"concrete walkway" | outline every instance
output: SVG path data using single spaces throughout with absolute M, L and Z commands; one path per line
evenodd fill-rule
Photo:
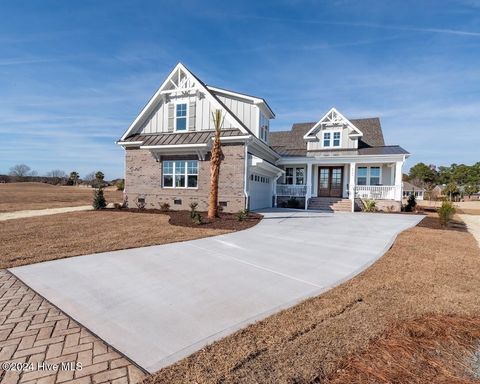
M 92 205 L 87 205 L 83 206 L 54 208 L 34 210 L 28 210 L 9 212 L 0 213 L 0 221 L 4 221 L 13 219 L 26 218 L 32 217 L 49 215 L 63 213 L 79 211 L 93 210 Z
M 480 215 L 470 215 L 462 214 L 460 216 L 467 226 L 468 231 L 475 237 L 479 245 L 480 245 Z
M 266 213 L 263 221 L 252 229 L 220 236 L 179 243 L 70 258 L 10 269 L 17 277 L 104 340 L 148 371 L 153 372 L 186 356 L 208 344 L 268 315 L 322 292 L 360 272 L 382 255 L 390 247 L 398 233 L 418 223 L 424 216 L 393 214 L 336 213 L 338 214 L 278 210 Z

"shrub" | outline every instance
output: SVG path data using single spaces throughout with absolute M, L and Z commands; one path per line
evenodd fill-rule
M 300 208 L 300 202 L 294 197 L 292 197 L 288 199 L 287 204 L 287 208 Z
M 198 225 L 201 225 L 203 223 L 203 219 L 200 213 L 196 211 L 195 211 L 191 217 L 193 222 Z
M 242 209 L 237 213 L 237 217 L 238 221 L 243 221 L 248 218 L 249 213 L 248 209 Z
M 114 204 L 114 208 L 117 209 L 121 209 L 123 208 L 123 204 L 115 202 Z
M 121 209 L 122 208 L 126 208 L 124 209 L 128 208 L 128 196 L 124 195 L 124 199 L 123 200 Z
M 146 203 L 145 198 L 137 198 L 136 202 L 135 202 L 138 209 L 140 210 L 144 210 L 146 205 Z
M 94 191 L 92 207 L 96 210 L 102 209 L 106 208 L 107 204 L 107 203 L 104 196 L 103 189 L 104 188 L 99 188 Z
M 197 211 L 198 203 L 194 202 L 193 202 L 189 204 L 190 210 L 190 216 L 193 220 L 198 212 Z
M 362 200 L 363 204 L 363 211 L 366 212 L 375 212 L 376 210 L 376 204 L 375 200 L 369 199 L 365 199 L 367 200 Z
M 124 190 L 125 183 L 124 180 L 121 180 L 117 182 L 116 186 L 117 190 L 122 191 Z
M 165 202 L 160 205 L 160 210 L 164 212 L 168 212 L 170 209 L 170 204 Z
M 452 202 L 448 201 L 443 201 L 442 206 L 438 209 L 438 213 L 441 225 L 445 227 L 448 225 L 452 218 L 455 213 L 455 208 Z
M 417 204 L 415 196 L 412 194 L 411 193 L 408 197 L 406 207 L 405 205 L 405 210 L 406 212 L 410 212 L 414 211 Z

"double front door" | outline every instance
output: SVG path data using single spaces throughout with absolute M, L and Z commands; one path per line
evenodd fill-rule
M 342 197 L 343 173 L 343 167 L 337 167 L 333 166 L 331 167 L 319 167 L 318 182 L 318 196 L 323 197 Z

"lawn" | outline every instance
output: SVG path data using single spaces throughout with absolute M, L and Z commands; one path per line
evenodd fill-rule
M 56 186 L 43 183 L 27 182 L 25 183 L 10 183 L 0 184 L 0 212 L 7 212 L 38 209 L 66 207 L 74 206 L 91 205 L 93 191 L 91 188 L 67 186 Z M 108 202 L 122 202 L 123 196 L 122 192 L 114 189 L 107 189 L 104 194 Z
M 448 229 L 440 228 L 437 217 L 427 217 L 419 225 L 400 234 L 392 248 L 377 262 L 361 274 L 334 289 L 241 330 L 162 370 L 146 379 L 145 383 L 288 383 L 382 383 L 393 382 L 424 383 L 428 382 L 471 383 L 467 375 L 472 356 L 472 346 L 478 342 L 480 310 L 480 251 L 474 238 L 460 222 Z
M 480 201 L 465 201 L 463 202 L 455 202 L 453 203 L 457 209 L 457 213 L 460 213 L 476 215 L 480 215 Z M 442 202 L 443 201 L 416 200 L 419 206 L 425 208 L 437 208 L 441 206 Z
M 65 213 L 46 216 L 12 220 L 0 222 L 0 268 L 4 268 L 63 258 L 71 256 L 153 245 L 189 240 L 231 232 L 224 229 L 213 229 L 202 226 L 191 228 L 169 224 L 169 216 L 160 214 L 153 214 L 106 210 L 104 211 L 92 211 Z

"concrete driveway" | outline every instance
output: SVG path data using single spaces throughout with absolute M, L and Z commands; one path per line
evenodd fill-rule
M 392 214 L 339 213 L 335 214 L 281 210 L 265 213 L 264 221 L 251 229 L 235 233 L 192 241 L 77 257 L 14 268 L 10 271 L 47 299 L 149 372 L 153 372 L 254 321 L 322 292 L 360 272 L 382 255 L 390 246 L 398 233 L 418 223 L 423 216 Z

